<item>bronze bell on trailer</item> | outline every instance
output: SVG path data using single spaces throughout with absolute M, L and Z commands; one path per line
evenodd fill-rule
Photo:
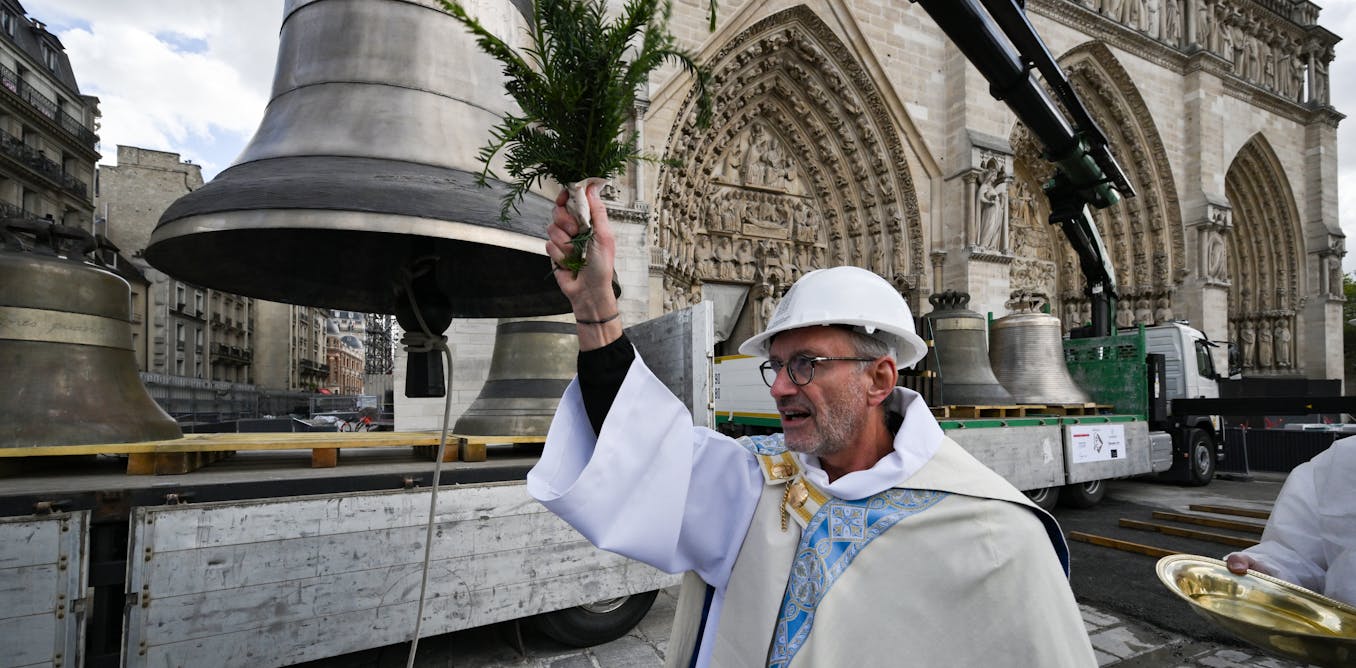
M 95 248 L 94 238 L 78 228 L 20 219 L 0 221 L 0 372 L 0 413 L 6 416 L 0 427 L 0 448 L 13 448 L 135 442 L 181 438 L 178 424 L 155 403 L 140 380 L 133 346 L 130 287 L 124 279 L 85 260 L 84 254 Z
M 454 426 L 454 433 L 465 435 L 498 436 L 542 436 L 547 433 L 561 397 L 575 373 L 578 350 L 578 341 L 572 315 L 545 318 L 525 319 L 503 319 L 499 322 L 487 380 L 479 395 Z
M 992 326 L 989 358 L 994 374 L 1019 404 L 1069 404 L 1090 402 L 1091 398 L 1071 377 L 1065 364 L 1062 342 L 1062 324 L 1058 317 L 1037 310 L 1045 298 L 1037 296 L 1020 296 L 1017 301 L 1019 310 L 996 320 Z
M 478 50 L 471 35 L 433 3 L 392 0 L 289 0 L 285 5 L 271 99 L 257 132 L 234 164 L 203 187 L 177 200 L 161 217 L 145 255 L 150 263 L 178 279 L 262 299 L 372 313 L 395 313 L 405 331 L 427 329 L 440 336 L 454 317 L 525 317 L 568 312 L 569 306 L 553 279 L 543 245 L 553 203 L 531 193 L 507 221 L 500 218 L 500 200 L 507 186 L 491 179 L 492 188 L 478 187 L 476 152 L 511 101 L 499 85 L 501 67 Z M 428 375 L 429 396 L 441 396 L 441 362 L 434 352 L 411 352 L 411 380 Z M 521 15 L 504 11 L 504 33 L 518 28 Z
M 942 388 L 941 398 L 944 403 L 966 405 L 1009 405 L 1014 403 L 1013 396 L 998 382 L 989 362 L 987 325 L 985 318 L 967 308 L 971 296 L 966 292 L 947 291 L 929 296 L 933 310 L 925 316 L 931 323 Z

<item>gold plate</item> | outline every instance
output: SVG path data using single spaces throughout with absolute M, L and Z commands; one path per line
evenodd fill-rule
M 1162 558 L 1157 564 L 1157 576 L 1171 590 L 1190 604 L 1196 613 L 1244 640 L 1268 651 L 1293 659 L 1325 666 L 1356 666 L 1356 608 L 1276 578 L 1253 571 L 1240 575 L 1232 573 L 1223 561 L 1201 556 L 1179 554 Z

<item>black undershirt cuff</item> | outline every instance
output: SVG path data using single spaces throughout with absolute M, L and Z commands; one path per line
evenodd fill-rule
M 595 434 L 599 433 L 635 357 L 635 350 L 624 333 L 619 339 L 603 347 L 588 351 L 579 351 L 577 363 L 578 381 L 584 406 Z

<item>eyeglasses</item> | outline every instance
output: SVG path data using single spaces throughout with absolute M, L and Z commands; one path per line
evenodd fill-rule
M 878 358 L 866 357 L 831 357 L 821 356 L 813 357 L 801 355 L 793 356 L 788 362 L 770 360 L 766 361 L 759 366 L 765 384 L 771 388 L 781 370 L 785 368 L 792 383 L 797 386 L 805 386 L 813 380 L 816 365 L 821 362 L 830 361 L 851 361 L 866 362 L 873 361 Z

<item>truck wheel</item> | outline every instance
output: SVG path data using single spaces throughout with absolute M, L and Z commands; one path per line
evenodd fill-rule
M 1060 496 L 1060 487 L 1049 487 L 1024 491 L 1025 495 L 1036 505 L 1046 511 L 1051 511 L 1056 505 Z
M 1186 437 L 1188 453 L 1189 477 L 1189 484 L 1193 486 L 1203 486 L 1208 484 L 1213 478 L 1215 470 L 1215 446 L 1211 437 L 1205 430 L 1190 427 L 1187 431 Z
M 1106 493 L 1106 481 L 1100 480 L 1086 482 L 1070 484 L 1063 487 L 1059 496 L 1059 502 L 1063 505 L 1075 508 L 1089 508 L 1100 502 Z
M 545 635 L 563 644 L 574 647 L 588 647 L 612 641 L 628 633 L 648 612 L 656 598 L 658 591 L 652 591 L 638 594 L 600 601 L 554 612 L 542 614 L 533 618 L 534 625 Z

